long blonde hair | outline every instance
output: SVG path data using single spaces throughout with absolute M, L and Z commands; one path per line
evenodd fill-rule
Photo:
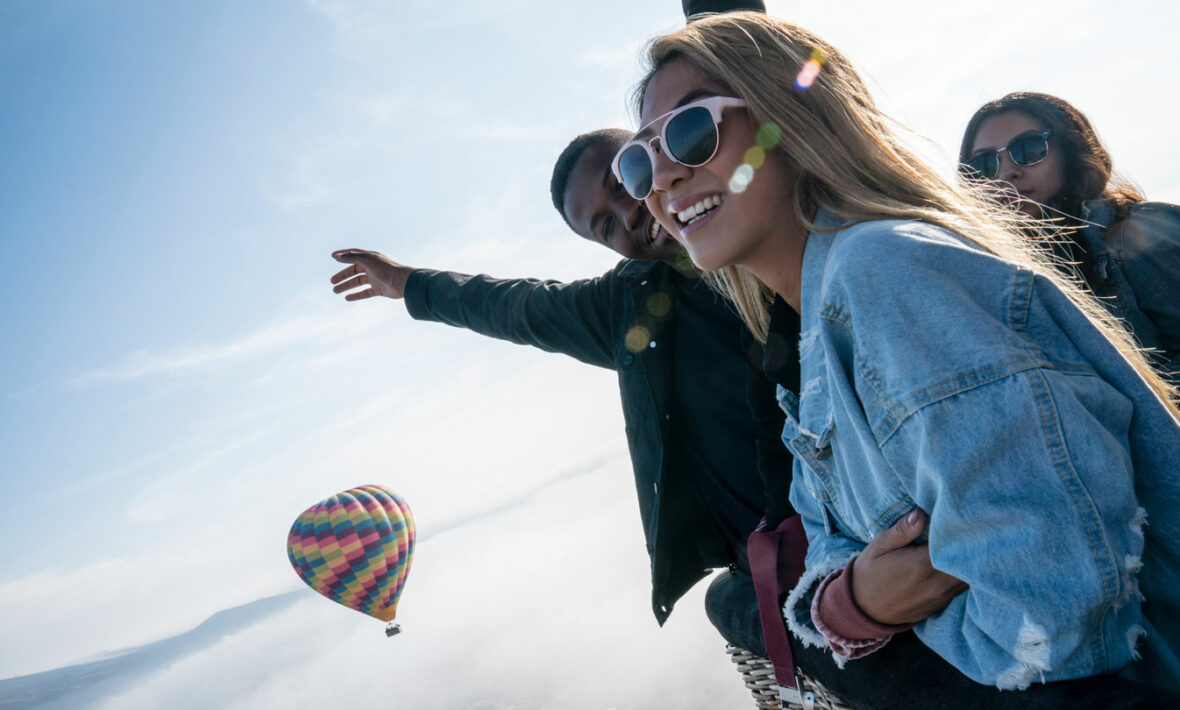
M 867 87 L 843 53 L 807 29 L 758 13 L 740 12 L 702 18 L 674 32 L 653 39 L 647 50 L 648 71 L 633 95 L 638 110 L 653 75 L 668 62 L 681 57 L 727 85 L 744 102 L 755 125 L 769 128 L 776 147 L 795 176 L 792 206 L 795 220 L 809 232 L 816 228 L 811 219 L 817 207 L 850 222 L 886 219 L 916 220 L 931 223 L 958 234 L 997 257 L 1024 266 L 1056 284 L 1106 336 L 1179 419 L 1180 392 L 1154 370 L 1123 324 L 1111 316 L 1080 282 L 1066 278 L 1055 268 L 1052 253 L 1025 237 L 1028 222 L 1015 211 L 999 205 L 979 191 L 944 178 L 908 146 L 912 134 L 878 109 Z M 769 323 L 768 304 L 773 295 L 769 288 L 741 266 L 727 266 L 708 275 L 712 283 L 732 302 L 754 335 L 765 342 Z M 809 61 L 823 68 L 807 90 L 797 90 L 795 81 Z

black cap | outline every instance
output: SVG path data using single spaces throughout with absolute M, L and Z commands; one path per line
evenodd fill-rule
M 720 13 L 743 10 L 750 10 L 762 12 L 766 12 L 765 4 L 760 0 L 682 0 L 682 6 L 686 18 L 699 13 Z

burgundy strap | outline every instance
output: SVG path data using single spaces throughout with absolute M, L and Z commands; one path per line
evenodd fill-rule
M 804 572 L 804 563 L 807 547 L 807 540 L 800 517 L 796 515 L 784 521 L 774 530 L 761 530 L 751 533 L 747 545 L 752 576 L 758 603 L 766 651 L 774 668 L 776 680 L 780 686 L 796 687 L 794 662 L 787 631 L 780 607 L 782 597 L 792 589 Z

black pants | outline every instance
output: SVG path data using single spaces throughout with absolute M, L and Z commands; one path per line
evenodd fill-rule
M 1180 709 L 1180 693 L 1161 690 L 1114 676 L 1100 676 L 1043 684 L 1034 684 L 1024 691 L 1003 691 L 973 682 L 923 644 L 912 632 L 896 635 L 882 650 L 848 663 L 844 669 L 837 668 L 828 649 L 806 648 L 792 635 L 790 641 L 796 665 L 841 698 L 848 705 L 859 710 L 930 709 L 972 710 L 978 708 L 1024 710 L 1073 710 L 1078 709 L 1123 710 L 1133 708 L 1157 710 Z M 753 582 L 748 574 L 724 572 L 714 578 L 706 594 L 706 610 L 710 620 L 728 642 L 761 656 L 766 657 Z

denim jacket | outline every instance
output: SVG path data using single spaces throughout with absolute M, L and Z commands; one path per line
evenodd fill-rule
M 1124 219 L 1115 221 L 1116 212 L 1113 202 L 1100 200 L 1084 204 L 1083 215 L 1089 223 L 1079 233 L 1078 240 L 1085 248 L 1092 263 L 1093 281 L 1090 286 L 1114 315 L 1126 321 L 1142 346 L 1156 351 L 1153 359 L 1169 377 L 1180 380 L 1180 207 L 1164 203 L 1142 202 L 1135 204 Z
M 1004 688 L 1117 671 L 1143 654 L 1127 674 L 1163 687 L 1180 686 L 1180 424 L 1113 347 L 1049 281 L 976 249 L 943 229 L 917 222 L 881 221 L 845 225 L 821 212 L 806 245 L 802 270 L 801 392 L 778 391 L 787 418 L 782 439 L 796 455 L 791 500 L 803 518 L 809 541 L 806 573 L 783 607 L 790 628 L 807 643 L 825 643 L 810 621 L 810 598 L 819 579 L 843 566 L 875 536 L 915 506 L 929 512 L 929 551 L 935 567 L 968 583 L 971 588 L 914 629 L 922 640 L 971 679 Z

